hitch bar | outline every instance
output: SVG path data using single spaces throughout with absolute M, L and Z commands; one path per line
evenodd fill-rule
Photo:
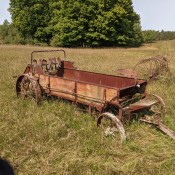
M 160 121 L 155 123 L 150 121 L 151 120 L 143 119 L 138 119 L 142 122 L 144 122 L 152 125 L 163 132 L 163 133 L 167 134 L 170 138 L 175 139 L 175 132 L 167 127 L 167 126 L 161 123 Z

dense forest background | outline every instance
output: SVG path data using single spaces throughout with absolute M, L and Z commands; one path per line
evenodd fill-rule
M 12 23 L 9 23 L 6 19 L 2 25 L 0 25 L 0 43 L 11 44 L 26 44 L 47 45 L 63 47 L 91 47 L 114 46 L 126 46 L 133 47 L 142 45 L 145 42 L 152 42 L 160 40 L 168 40 L 175 39 L 175 32 L 169 31 L 156 31 L 152 30 L 146 31 L 141 31 L 140 19 L 139 15 L 135 13 L 133 9 L 132 0 L 58 0 L 52 1 L 54 0 L 10 0 L 10 6 L 9 10 L 12 17 Z

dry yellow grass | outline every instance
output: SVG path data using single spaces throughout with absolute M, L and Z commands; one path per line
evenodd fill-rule
M 129 137 L 129 141 L 123 145 L 109 138 L 101 138 L 101 134 L 96 125 L 96 120 L 94 117 L 79 111 L 69 104 L 62 101 L 50 99 L 51 100 L 44 99 L 42 105 L 38 106 L 30 100 L 22 101 L 16 98 L 15 87 L 15 79 L 11 78 L 15 75 L 22 74 L 26 66 L 30 61 L 30 53 L 34 50 L 54 49 L 53 48 L 26 46 L 14 46 L 0 45 L 0 136 L 0 147 L 1 157 L 8 159 L 13 164 L 16 174 L 23 175 L 60 175 L 76 175 L 81 174 L 86 175 L 102 175 L 127 174 L 150 175 L 160 174 L 175 175 L 175 150 L 174 148 L 175 142 L 162 133 L 157 131 L 149 126 L 141 124 L 136 121 L 125 127 Z M 75 62 L 76 67 L 80 69 L 111 74 L 116 74 L 116 68 L 132 68 L 140 59 L 147 58 L 160 54 L 167 55 L 170 60 L 170 69 L 175 76 L 175 41 L 169 41 L 167 42 L 162 42 L 146 45 L 139 48 L 127 49 L 123 48 L 99 49 L 65 49 L 68 59 Z M 175 84 L 173 80 L 169 81 L 166 77 L 152 83 L 148 87 L 148 92 L 160 95 L 165 101 L 168 111 L 164 117 L 164 123 L 175 130 L 175 117 L 174 113 L 175 103 Z

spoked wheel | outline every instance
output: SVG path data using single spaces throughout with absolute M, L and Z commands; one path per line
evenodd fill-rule
M 137 73 L 137 75 L 140 79 L 141 78 L 145 79 L 149 81 L 154 79 L 158 77 L 157 76 L 159 75 L 159 63 L 155 60 L 150 59 L 146 59 L 144 60 L 140 61 L 142 62 L 137 63 L 135 67 L 134 66 L 134 71 L 138 72 Z
M 121 140 L 121 142 L 125 141 L 126 140 L 126 136 L 125 131 L 123 125 L 119 119 L 118 118 L 118 117 L 108 112 L 104 112 L 106 113 L 102 113 L 98 118 L 97 122 L 97 126 L 101 127 L 103 131 L 106 136 L 111 136 L 117 139 Z
M 33 100 L 37 102 L 35 103 L 39 103 L 41 98 L 41 90 L 37 81 L 34 79 L 28 76 L 20 76 L 17 81 L 16 85 L 16 89 L 17 95 L 18 97 L 23 99 L 28 98 L 29 98 Z

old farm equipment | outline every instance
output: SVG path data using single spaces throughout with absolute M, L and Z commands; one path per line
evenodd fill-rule
M 164 77 L 166 75 L 171 78 L 172 76 L 172 75 L 169 68 L 168 63 L 168 59 L 166 57 L 157 55 L 159 56 L 157 56 L 140 60 L 133 68 L 134 69 L 118 69 L 117 72 L 118 73 L 121 75 L 127 76 L 130 77 L 137 77 L 142 78 L 148 81 L 149 82 L 163 76 Z
M 139 77 L 143 77 L 147 79 L 148 81 L 156 79 L 160 76 L 164 75 L 165 73 L 169 73 L 170 75 L 170 71 L 168 65 L 168 59 L 166 57 L 162 56 L 158 56 L 160 55 L 150 58 L 144 59 L 143 59 L 136 64 L 134 68 L 134 69 L 137 73 Z
M 97 120 L 97 124 L 103 131 L 107 135 L 114 135 L 123 141 L 126 140 L 126 134 L 122 123 L 129 121 L 137 116 L 137 112 L 143 113 L 143 110 L 145 110 L 144 114 L 141 120 L 148 123 L 153 123 L 156 127 L 161 129 L 161 113 L 165 111 L 165 105 L 163 101 L 159 96 L 155 95 L 150 96 L 146 94 L 147 81 L 130 77 L 108 75 L 80 70 L 75 68 L 73 62 L 66 61 L 66 54 L 64 50 L 52 50 L 48 51 L 35 51 L 31 53 L 31 61 L 26 68 L 23 74 L 18 77 L 16 85 L 17 96 L 25 98 L 28 97 L 34 99 L 38 104 L 43 93 L 48 96 L 54 96 L 71 101 L 76 105 L 80 104 L 87 108 L 88 112 L 96 111 L 99 115 Z M 53 52 L 62 53 L 63 58 L 54 57 L 47 59 L 36 59 L 35 55 L 39 53 L 47 53 Z M 170 136 L 175 137 L 174 133 L 164 128 L 165 133 L 171 132 Z

